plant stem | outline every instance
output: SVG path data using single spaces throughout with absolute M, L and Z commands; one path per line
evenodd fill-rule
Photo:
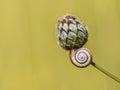
M 105 74 L 109 77 L 118 82 L 119 83 L 120 83 L 120 79 L 114 75 L 104 69 L 98 65 L 94 62 L 92 60 L 91 65 L 93 66 Z

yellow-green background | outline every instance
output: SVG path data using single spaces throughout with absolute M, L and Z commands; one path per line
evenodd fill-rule
M 0 0 L 0 90 L 120 90 L 120 84 L 105 75 L 90 65 L 89 67 L 83 69 L 75 67 L 70 61 L 69 57 L 69 53 L 58 46 L 57 42 L 56 33 L 56 26 L 58 18 L 63 15 L 67 13 L 73 14 L 87 25 L 90 33 L 89 40 L 85 46 L 90 49 L 93 55 L 95 62 L 107 70 L 115 75 L 120 78 L 120 0 Z

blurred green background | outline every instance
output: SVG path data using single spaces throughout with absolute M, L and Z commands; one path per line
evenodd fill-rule
M 56 33 L 56 26 L 58 18 L 67 13 L 69 13 L 75 16 L 87 25 L 90 34 L 89 39 L 87 43 L 84 47 L 86 47 L 90 49 L 93 55 L 94 61 L 101 66 L 118 77 L 120 78 L 120 0 L 0 0 L 0 90 L 120 90 L 120 84 L 105 75 L 96 69 L 91 65 L 83 69 L 75 67 L 70 61 L 69 56 L 69 52 L 64 50 L 58 46 L 57 42 Z

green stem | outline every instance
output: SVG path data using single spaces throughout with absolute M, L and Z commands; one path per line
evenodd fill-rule
M 118 82 L 119 83 L 120 83 L 120 79 L 114 75 L 104 69 L 98 65 L 94 62 L 92 60 L 91 64 L 96 68 L 105 74 L 109 77 Z

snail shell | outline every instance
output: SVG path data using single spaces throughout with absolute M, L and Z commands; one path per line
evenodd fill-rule
M 90 52 L 87 48 L 82 48 L 78 49 L 74 50 L 76 49 L 74 49 L 70 51 L 70 55 L 71 61 L 74 65 L 79 67 L 82 68 L 88 66 L 90 64 L 92 60 L 92 56 Z

